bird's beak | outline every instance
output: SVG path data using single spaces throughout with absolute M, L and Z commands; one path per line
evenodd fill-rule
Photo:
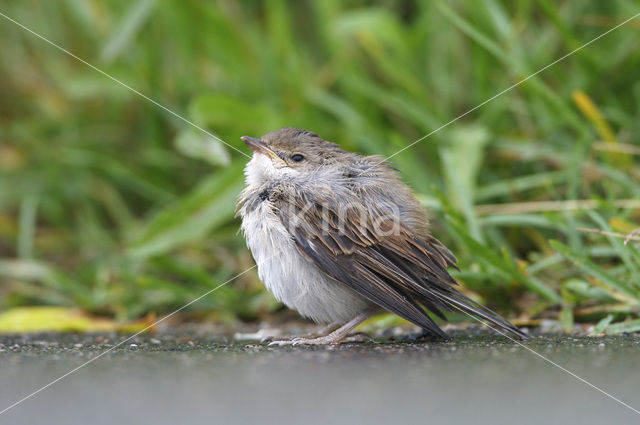
M 271 149 L 267 145 L 263 140 L 258 139 L 247 136 L 242 136 L 241 140 L 251 148 L 254 152 L 262 154 L 272 159 L 281 163 L 285 164 L 287 163 Z

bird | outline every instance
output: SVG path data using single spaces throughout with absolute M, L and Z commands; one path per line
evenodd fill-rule
M 499 315 L 461 293 L 458 282 L 451 276 L 449 269 L 459 269 L 454 254 L 430 233 L 426 213 L 410 187 L 402 181 L 399 171 L 378 155 L 362 155 L 345 150 L 311 131 L 285 127 L 258 138 L 244 136 L 240 138 L 253 152 L 244 170 L 246 185 L 237 199 L 236 216 L 241 218 L 241 230 L 257 266 L 259 278 L 278 300 L 304 317 L 329 326 L 322 335 L 272 340 L 271 345 L 314 345 L 339 344 L 357 326 L 372 315 L 385 311 L 393 313 L 422 328 L 425 334 L 439 338 L 449 338 L 433 318 L 446 320 L 445 311 L 460 311 L 521 339 L 527 335 Z

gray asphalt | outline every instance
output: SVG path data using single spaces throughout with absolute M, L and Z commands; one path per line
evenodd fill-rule
M 1 415 L 0 424 L 147 423 L 151 424 L 282 423 L 326 424 L 330 423 L 536 424 L 559 423 L 571 424 L 640 423 L 640 415 L 522 347 L 502 337 L 479 332 L 459 332 L 451 341 L 381 341 L 326 347 L 295 347 L 271 348 L 258 344 L 242 344 L 213 336 L 164 334 L 136 337 Z M 125 335 L 105 334 L 101 335 L 60 335 L 0 336 L 0 411 L 125 339 Z M 636 368 L 640 359 L 640 336 L 600 337 L 574 337 L 548 335 L 531 338 L 525 345 L 624 402 L 640 410 L 640 379 Z

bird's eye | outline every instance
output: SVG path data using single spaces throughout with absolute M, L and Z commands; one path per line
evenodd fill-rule
M 291 156 L 291 159 L 295 162 L 301 162 L 304 158 L 304 156 L 300 154 L 295 154 Z

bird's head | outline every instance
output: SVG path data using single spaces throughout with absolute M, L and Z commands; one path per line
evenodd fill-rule
M 264 181 L 279 177 L 307 175 L 326 167 L 336 166 L 349 160 L 354 155 L 341 149 L 338 145 L 324 140 L 314 132 L 286 127 L 279 130 L 271 132 L 258 139 L 246 136 L 241 138 L 254 152 L 252 160 L 247 164 L 246 172 L 250 183 L 264 183 Z

